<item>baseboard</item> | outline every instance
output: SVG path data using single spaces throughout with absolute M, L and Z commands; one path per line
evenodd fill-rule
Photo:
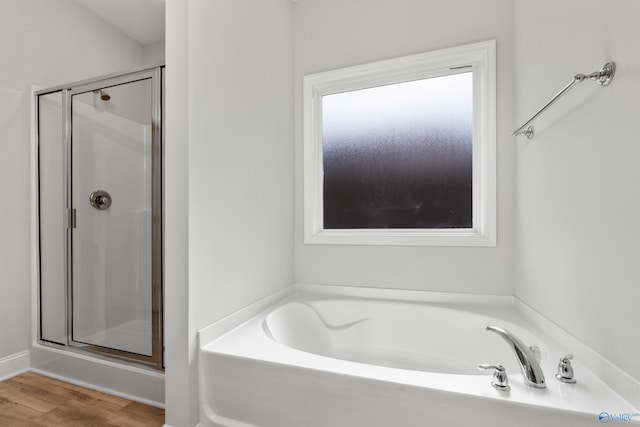
M 27 371 L 29 370 L 30 366 L 30 356 L 29 351 L 23 351 L 0 359 L 0 381 L 1 381 Z

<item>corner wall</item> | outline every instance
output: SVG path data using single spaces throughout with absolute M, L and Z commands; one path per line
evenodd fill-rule
M 291 72 L 292 66 L 291 0 L 277 0 L 266 2 L 251 0 L 199 0 L 189 3 L 189 273 L 190 286 L 197 294 L 198 329 L 203 328 L 228 315 L 293 283 L 293 141 Z
M 640 381 L 640 342 L 638 338 L 640 287 L 639 239 L 640 235 L 640 146 L 637 134 L 640 57 L 636 49 L 640 42 L 640 3 L 633 0 L 619 0 L 605 4 L 593 0 L 539 1 L 515 0 L 516 65 L 516 106 L 518 125 L 541 107 L 577 74 L 598 71 L 604 63 L 613 60 L 618 65 L 616 75 L 610 86 L 604 88 L 590 81 L 579 84 L 537 120 L 535 139 L 517 138 L 517 262 L 515 295 Z
M 473 0 L 439 1 L 409 0 L 302 0 L 294 4 L 294 64 L 296 152 L 295 278 L 297 282 L 339 285 L 366 286 L 437 291 L 512 295 L 514 185 L 514 145 L 509 135 L 513 119 L 513 53 L 512 0 L 490 0 L 480 2 Z M 498 246 L 493 248 L 309 245 L 303 244 L 302 76 L 308 74 L 486 40 L 497 39 L 498 77 L 497 110 Z
M 165 124 L 165 163 L 164 270 L 164 305 L 165 375 L 165 425 L 190 427 L 198 424 L 197 368 L 196 364 L 197 342 L 195 295 L 189 284 L 189 231 L 188 216 L 189 208 L 188 187 L 189 89 L 189 2 L 182 0 L 167 0 L 165 12 L 166 25 Z
M 252 0 L 167 0 L 167 45 L 166 236 L 166 370 L 166 426 L 194 426 L 198 418 L 197 331 L 293 283 L 293 126 L 291 0 L 256 1 Z

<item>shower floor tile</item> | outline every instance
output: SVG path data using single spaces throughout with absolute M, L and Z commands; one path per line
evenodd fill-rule
M 33 373 L 27 372 L 0 382 L 0 426 L 32 426 L 62 426 L 143 427 L 164 426 L 164 410 L 111 395 L 80 387 Z

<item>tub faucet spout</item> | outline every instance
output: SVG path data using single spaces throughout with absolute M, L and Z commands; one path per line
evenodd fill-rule
M 494 332 L 504 339 L 510 346 L 513 350 L 519 363 L 525 384 L 532 387 L 539 388 L 546 388 L 544 375 L 536 357 L 533 351 L 518 338 L 510 332 L 502 328 L 495 326 L 487 326 L 485 330 Z

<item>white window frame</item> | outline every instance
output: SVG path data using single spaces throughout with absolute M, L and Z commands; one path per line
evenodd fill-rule
M 314 74 L 305 76 L 303 80 L 304 172 L 304 244 L 387 245 L 434 246 L 496 246 L 496 40 L 482 42 Z M 473 72 L 472 222 L 472 228 L 456 229 L 323 229 L 323 172 L 322 97 L 327 95 L 447 75 L 458 69 Z

